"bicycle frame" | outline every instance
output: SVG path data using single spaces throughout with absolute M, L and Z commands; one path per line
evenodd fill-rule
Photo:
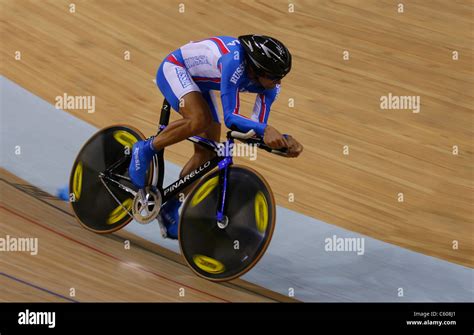
M 232 153 L 227 149 L 234 145 L 234 139 L 232 132 L 228 132 L 226 142 L 218 142 L 198 136 L 193 136 L 186 139 L 205 148 L 216 153 L 216 156 L 203 164 L 193 171 L 172 183 L 163 189 L 164 170 L 165 172 L 163 153 L 164 155 L 164 149 L 153 156 L 153 173 L 151 185 L 160 191 L 162 205 L 217 166 L 219 170 L 219 192 L 218 205 L 216 213 L 216 218 L 219 224 L 225 226 L 227 223 L 225 214 L 229 167 L 233 164 Z M 116 177 L 130 181 L 130 178 L 114 173 L 113 170 L 117 167 L 126 162 L 128 157 L 126 155 L 98 176 L 116 202 L 126 210 L 131 217 L 134 216 L 117 199 L 103 179 L 105 179 L 115 184 L 120 188 L 135 197 L 138 193 L 111 177 Z M 237 132 L 239 140 L 243 140 L 249 144 L 255 144 L 260 148 L 274 154 L 286 156 L 286 148 L 278 149 L 273 149 L 265 145 L 262 139 L 250 139 L 256 133 L 251 131 L 246 134 Z M 162 107 L 157 135 L 165 129 L 169 123 L 170 111 L 171 106 L 165 99 Z M 222 146 L 225 148 L 224 155 L 221 154 Z
M 187 139 L 190 141 L 216 153 L 216 156 L 203 164 L 193 171 L 172 183 L 164 189 L 161 188 L 162 185 L 156 185 L 162 192 L 162 197 L 163 203 L 174 197 L 187 187 L 216 167 L 220 170 L 219 179 L 220 190 L 218 206 L 216 217 L 218 221 L 222 221 L 224 218 L 225 203 L 227 187 L 227 181 L 229 168 L 233 163 L 232 155 L 228 152 L 224 155 L 220 155 L 221 151 L 220 147 L 225 146 L 227 148 L 234 143 L 234 138 L 229 138 L 224 142 L 219 143 L 199 136 L 194 136 Z M 164 170 L 158 172 L 164 174 Z M 162 126 L 161 130 L 167 128 Z
M 229 166 L 233 164 L 232 154 L 226 149 L 224 155 L 221 155 L 221 147 L 228 148 L 234 144 L 234 139 L 228 134 L 226 142 L 217 142 L 198 136 L 193 136 L 186 139 L 205 148 L 216 153 L 215 157 L 204 163 L 196 169 L 188 174 L 173 182 L 165 188 L 163 188 L 163 179 L 165 170 L 163 157 L 164 149 L 153 157 L 153 175 L 151 185 L 157 188 L 161 194 L 162 198 L 162 204 L 173 198 L 183 190 L 192 184 L 207 173 L 216 167 L 219 167 L 219 197 L 218 208 L 216 214 L 216 219 L 220 222 L 224 220 L 225 202 L 227 191 L 227 181 L 229 170 Z M 105 170 L 99 177 L 106 188 L 113 198 L 122 206 L 120 202 L 104 181 L 104 179 L 113 183 L 123 190 L 134 196 L 138 193 L 124 185 L 113 177 L 116 177 L 130 181 L 130 178 L 114 173 L 113 170 L 127 161 L 127 156 L 125 156 Z M 165 100 L 163 104 L 157 135 L 165 129 L 169 121 L 170 104 Z M 134 216 L 127 210 L 128 214 L 132 217 Z
M 198 136 L 191 136 L 188 140 L 205 148 L 216 153 L 216 156 L 185 176 L 172 183 L 163 190 L 162 187 L 164 172 L 164 164 L 158 169 L 160 176 L 154 176 L 153 181 L 157 181 L 157 186 L 162 193 L 162 203 L 164 203 L 178 194 L 184 189 L 213 169 L 217 166 L 219 169 L 219 192 L 218 205 L 216 215 L 217 222 L 222 222 L 225 218 L 225 209 L 227 189 L 227 183 L 229 168 L 233 163 L 232 155 L 226 150 L 224 155 L 221 155 L 221 151 L 222 145 L 227 148 L 234 144 L 234 140 L 228 132 L 227 141 L 220 143 Z M 160 122 L 158 129 L 158 134 L 164 130 L 169 123 L 170 111 L 171 105 L 164 99 L 161 111 Z M 160 152 L 161 158 L 156 154 L 156 163 L 163 162 L 163 151 Z M 159 164 L 155 167 L 159 168 Z

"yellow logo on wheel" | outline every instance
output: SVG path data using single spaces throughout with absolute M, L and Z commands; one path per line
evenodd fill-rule
M 133 201 L 131 198 L 127 198 L 124 202 L 113 210 L 109 215 L 109 216 L 106 223 L 110 225 L 118 222 L 126 216 L 131 209 L 132 207 Z
M 260 190 L 256 195 L 255 200 L 255 216 L 256 224 L 257 228 L 260 233 L 264 233 L 266 230 L 268 223 L 268 207 L 266 199 L 264 195 Z
M 134 143 L 136 143 L 138 140 L 135 136 L 128 132 L 123 130 L 117 130 L 119 131 L 115 131 L 113 135 L 116 141 L 117 141 L 121 144 L 126 147 L 132 148 Z
M 197 254 L 193 256 L 193 260 L 196 265 L 202 270 L 211 274 L 219 274 L 225 271 L 225 267 L 222 263 L 215 259 L 210 257 L 198 254 Z
M 83 165 L 80 161 L 76 166 L 73 177 L 73 183 L 72 187 L 74 196 L 75 198 L 74 200 L 76 201 L 80 199 L 82 187 L 82 185 Z
M 204 183 L 198 190 L 193 197 L 191 203 L 191 207 L 193 207 L 197 205 L 209 195 L 212 191 L 218 184 L 218 176 L 215 176 L 209 180 Z

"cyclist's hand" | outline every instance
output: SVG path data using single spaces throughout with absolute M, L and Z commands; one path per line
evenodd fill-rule
M 269 125 L 265 128 L 264 136 L 263 140 L 266 145 L 273 149 L 288 148 L 288 143 L 284 136 L 277 130 L 273 127 Z
M 297 140 L 292 137 L 288 135 L 286 137 L 288 144 L 287 158 L 288 157 L 296 157 L 300 155 L 303 150 L 303 146 Z

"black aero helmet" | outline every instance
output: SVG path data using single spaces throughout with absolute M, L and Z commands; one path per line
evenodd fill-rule
M 246 60 L 258 75 L 268 74 L 277 78 L 282 78 L 291 71 L 292 58 L 290 52 L 281 42 L 274 38 L 262 35 L 245 35 L 237 37 L 246 52 Z

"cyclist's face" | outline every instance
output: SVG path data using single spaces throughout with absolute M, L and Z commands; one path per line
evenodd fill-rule
M 274 78 L 267 76 L 258 76 L 258 80 L 261 85 L 262 86 L 266 89 L 272 89 L 276 87 L 276 85 L 281 84 L 281 78 Z
M 253 69 L 249 67 L 248 70 L 248 75 L 251 80 L 259 84 L 266 89 L 272 89 L 276 87 L 276 85 L 281 84 L 281 79 L 283 78 L 276 78 L 266 74 L 262 75 L 257 74 Z

